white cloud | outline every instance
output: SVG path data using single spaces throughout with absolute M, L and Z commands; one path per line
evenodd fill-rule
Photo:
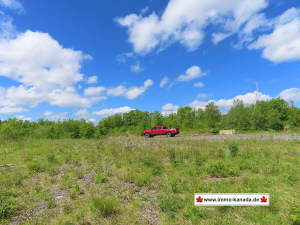
M 162 107 L 162 113 L 163 115 L 167 115 L 172 113 L 176 113 L 179 108 L 179 106 L 175 105 L 171 104 L 173 103 L 169 103 L 165 105 Z
M 200 109 L 205 109 L 205 106 L 209 103 L 207 102 L 196 100 L 193 101 L 193 102 L 188 105 L 189 106 L 193 108 L 193 109 L 197 109 L 202 108 Z
M 300 88 L 289 88 L 291 89 L 287 89 L 283 91 L 279 94 L 279 97 L 287 101 L 289 101 L 300 102 Z
M 118 18 L 117 21 L 120 25 L 128 29 L 129 37 L 129 42 L 133 44 L 135 53 L 144 54 L 148 53 L 156 48 L 163 49 L 174 42 L 178 42 L 185 46 L 190 51 L 196 50 L 202 43 L 204 36 L 204 29 L 210 24 L 221 25 L 225 33 L 234 33 L 238 32 L 241 26 L 267 6 L 267 0 L 230 0 L 226 1 L 222 0 L 184 0 L 170 0 L 166 8 L 160 17 L 154 12 L 151 14 L 146 16 L 134 14 L 130 14 L 122 18 Z M 219 38 L 214 37 L 215 41 L 226 38 L 219 35 Z
M 44 97 L 42 93 L 37 91 L 37 88 L 34 87 L 28 88 L 22 85 L 21 85 L 17 87 L 13 86 L 10 87 L 5 89 L 0 87 L 0 106 L 15 107 L 21 106 L 28 107 L 33 107 L 37 106 L 40 102 L 44 100 Z
M 204 83 L 200 82 L 198 82 L 194 84 L 194 87 L 200 87 L 198 88 L 204 87 Z
M 300 60 L 300 9 L 292 8 L 288 10 L 275 20 L 275 28 L 271 34 L 263 35 L 256 41 L 250 45 L 249 44 L 249 49 L 263 49 L 263 57 L 273 62 L 278 63 L 295 60 Z
M 144 82 L 144 86 L 140 87 L 133 87 L 129 88 L 125 95 L 127 97 L 125 98 L 131 99 L 131 100 L 136 98 L 140 95 L 144 93 L 149 87 L 153 85 L 153 81 L 151 80 L 147 80 Z
M 200 108 L 204 109 L 206 105 L 210 102 L 214 102 L 218 107 L 228 109 L 232 106 L 236 100 L 241 100 L 246 105 L 256 104 L 256 101 L 267 101 L 271 100 L 271 97 L 268 95 L 266 95 L 256 91 L 254 91 L 254 92 L 236 96 L 234 98 L 230 99 L 222 99 L 218 100 L 200 101 L 196 100 L 189 104 L 189 106 L 190 106 L 197 109 Z
M 81 81 L 83 79 L 83 75 L 79 71 L 81 67 L 81 62 L 86 59 L 91 57 L 82 53 L 82 52 L 64 48 L 48 34 L 37 32 L 27 31 L 24 33 L 20 34 L 14 39 L 3 39 L 0 43 L 0 74 L 29 86 L 33 86 L 37 87 L 50 89 L 58 86 L 65 87 Z
M 0 0 L 0 5 L 1 5 L 8 8 L 12 9 L 17 10 L 20 12 L 24 12 L 24 9 L 22 5 L 19 1 L 15 0 Z
M 145 92 L 149 87 L 153 85 L 153 81 L 149 79 L 144 82 L 144 85 L 139 87 L 135 86 L 127 88 L 121 85 L 115 88 L 110 88 L 107 90 L 107 94 L 110 96 L 123 96 L 131 100 L 136 98 Z
M 84 78 L 80 72 L 82 61 L 91 57 L 82 53 L 82 52 L 71 49 L 64 48 L 48 34 L 37 32 L 27 31 L 24 33 L 19 34 L 12 38 L 4 38 L 0 39 L 0 75 L 16 81 L 22 84 L 17 87 L 13 86 L 6 88 L 0 87 L 0 107 L 34 107 L 43 102 L 58 106 L 67 107 L 90 107 L 93 103 L 103 99 L 92 97 L 82 97 L 73 86 Z
M 137 73 L 144 71 L 143 70 L 143 69 L 140 64 L 139 62 L 135 62 L 137 63 L 131 66 L 131 71 Z
M 8 16 L 4 13 L 0 11 L 0 37 L 1 39 L 4 38 L 6 39 L 14 37 L 14 36 L 16 33 L 16 29 L 14 25 L 13 26 L 13 21 L 11 17 Z
M 24 108 L 18 107 L 3 107 L 1 108 L 0 106 L 0 114 L 11 114 L 16 113 L 27 112 L 28 110 Z
M 168 83 L 169 79 L 169 78 L 165 76 L 165 78 L 164 76 L 160 83 L 160 87 L 162 88 Z
M 268 95 L 263 94 L 257 91 L 253 91 L 255 92 L 244 94 L 246 95 L 239 95 L 235 97 L 232 99 L 221 99 L 215 102 L 217 106 L 227 108 L 231 107 L 233 105 L 234 101 L 239 100 L 243 101 L 244 104 L 247 105 L 255 104 L 257 100 L 258 101 L 266 101 L 271 100 L 271 97 Z
M 81 97 L 76 91 L 74 87 L 68 87 L 64 89 L 56 89 L 49 93 L 47 97 L 50 104 L 53 105 L 64 107 L 91 107 L 92 103 L 95 102 L 105 99 L 103 97 L 99 97 L 87 98 Z
M 127 106 L 123 106 L 125 107 L 115 108 L 105 109 L 95 112 L 93 112 L 94 115 L 101 116 L 110 116 L 116 114 L 120 114 L 129 112 L 135 109 L 132 108 Z
M 101 86 L 97 86 L 99 87 L 90 87 L 85 89 L 84 91 L 84 95 L 87 96 L 96 96 L 102 93 L 106 90 L 106 88 Z
M 94 84 L 98 82 L 98 77 L 96 76 L 92 76 L 88 78 L 86 82 L 88 84 Z
M 187 69 L 185 74 L 180 75 L 177 79 L 177 81 L 182 82 L 186 82 L 196 79 L 205 75 L 205 73 L 200 70 L 202 69 L 198 66 L 193 66 L 188 69 Z
M 121 96 L 125 94 L 127 90 L 127 88 L 121 85 L 115 88 L 110 88 L 107 90 L 107 94 L 110 96 Z
M 217 44 L 231 35 L 231 33 L 213 33 L 212 35 L 212 39 L 214 40 L 212 40 L 214 44 Z

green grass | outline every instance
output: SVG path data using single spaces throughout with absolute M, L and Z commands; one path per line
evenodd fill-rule
M 183 138 L 159 138 L 147 139 L 129 136 L 130 137 L 109 137 L 98 140 L 74 140 L 70 139 L 54 140 L 32 140 L 9 142 L 0 142 L 0 166 L 9 164 L 11 167 L 0 167 L 0 224 L 10 224 L 17 220 L 22 224 L 181 224 L 299 224 L 300 146 L 300 142 L 295 140 L 289 141 L 272 139 L 220 140 L 216 141 L 200 140 L 187 140 Z M 193 203 L 194 193 L 270 193 L 270 207 L 194 207 Z
M 104 196 L 100 197 L 93 197 L 90 201 L 90 206 L 92 210 L 96 210 L 100 215 L 104 217 L 108 217 L 118 213 L 118 205 L 116 200 L 110 197 Z

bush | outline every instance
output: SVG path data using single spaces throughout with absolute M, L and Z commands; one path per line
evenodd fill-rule
M 230 151 L 230 153 L 232 157 L 236 157 L 238 154 L 239 149 L 237 145 L 233 143 L 230 143 L 228 146 L 228 147 Z
M 8 197 L 0 195 L 0 219 L 6 219 L 11 217 L 15 215 L 17 212 L 19 208 L 19 207 L 16 201 Z
M 117 202 L 114 198 L 108 197 L 98 198 L 100 197 L 93 197 L 90 201 L 90 203 L 89 203 L 92 210 L 95 210 L 101 214 L 102 216 L 107 217 L 112 215 L 118 213 Z

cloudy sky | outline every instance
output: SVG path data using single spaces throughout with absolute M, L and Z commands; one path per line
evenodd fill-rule
M 0 119 L 14 118 L 34 120 L 40 118 L 55 120 L 67 118 L 84 118 L 95 122 L 106 116 L 135 109 L 151 111 L 158 110 L 166 114 L 176 111 L 178 107 L 189 105 L 196 108 L 203 107 L 209 102 L 214 101 L 225 113 L 235 99 L 242 99 L 247 105 L 259 100 L 267 100 L 279 97 L 300 106 L 300 0 L 294 0 L 129 0 L 103 1 L 89 0 L 45 0 L 41 1 L 19 0 L 0 0 Z

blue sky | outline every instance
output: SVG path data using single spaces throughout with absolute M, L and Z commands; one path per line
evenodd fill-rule
M 151 111 L 158 110 L 166 114 L 176 111 L 178 107 L 190 105 L 195 108 L 203 108 L 208 102 L 214 101 L 225 113 L 236 98 L 241 100 L 250 105 L 257 100 L 268 100 L 279 96 L 289 102 L 293 101 L 299 107 L 300 100 L 300 2 L 296 0 L 224 0 L 165 0 L 100 1 L 60 0 L 29 1 L 23 0 L 0 0 L 0 119 L 12 117 L 34 120 L 40 118 L 55 120 L 67 118 L 84 118 L 95 122 L 106 116 L 135 109 Z

